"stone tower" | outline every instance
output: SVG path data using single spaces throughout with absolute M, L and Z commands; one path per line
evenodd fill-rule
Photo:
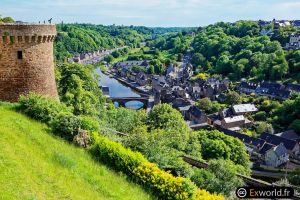
M 55 80 L 53 56 L 53 44 L 56 34 L 56 26 L 47 24 L 0 24 L 0 100 L 5 101 L 17 101 L 20 95 L 24 94 L 25 95 L 30 92 L 34 92 L 43 95 L 49 96 L 58 99 L 58 95 Z

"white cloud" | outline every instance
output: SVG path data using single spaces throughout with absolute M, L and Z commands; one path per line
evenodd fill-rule
M 192 26 L 205 25 L 219 21 L 233 21 L 241 19 L 257 19 L 290 18 L 296 18 L 300 19 L 300 2 L 297 0 L 208 0 L 45 0 L 41 1 L 37 0 L 28 0 L 24 1 L 14 0 L 0 0 L 0 13 L 12 16 L 18 19 L 30 21 L 38 21 L 49 17 L 53 17 L 57 23 L 62 20 L 70 22 L 85 22 L 109 24 L 115 23 L 118 24 L 128 24 L 154 26 Z

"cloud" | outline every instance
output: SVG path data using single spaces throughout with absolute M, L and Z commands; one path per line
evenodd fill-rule
M 4 15 L 12 16 L 19 20 L 32 21 L 37 21 L 52 17 L 58 22 L 62 21 L 69 22 L 86 22 L 100 24 L 114 24 L 160 26 L 194 26 L 205 25 L 219 21 L 233 21 L 241 19 L 265 19 L 269 20 L 275 18 L 300 18 L 300 2 L 297 0 L 208 0 L 42 0 L 28 0 L 24 1 L 14 0 L 0 0 L 0 12 Z

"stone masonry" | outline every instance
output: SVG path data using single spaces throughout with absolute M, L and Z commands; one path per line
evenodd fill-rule
M 18 100 L 19 96 L 28 94 L 30 92 L 34 92 L 43 95 L 49 96 L 58 99 L 58 95 L 55 80 L 53 56 L 53 44 L 56 34 L 56 25 L 48 25 L 40 24 L 36 25 L 28 24 L 0 24 L 0 100 L 13 102 Z

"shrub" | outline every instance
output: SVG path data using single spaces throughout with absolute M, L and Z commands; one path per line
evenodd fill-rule
M 84 130 L 80 130 L 78 131 L 79 133 L 73 138 L 73 142 L 79 146 L 86 148 L 86 147 L 90 146 L 90 145 L 92 141 L 88 132 Z
M 79 129 L 81 124 L 79 118 L 71 113 L 59 113 L 57 117 L 52 120 L 51 125 L 50 125 L 54 133 L 70 141 L 72 141 L 75 135 L 77 135 Z
M 118 170 L 121 171 L 125 172 L 127 174 L 132 174 L 133 169 L 142 163 L 147 161 L 143 156 L 143 155 L 137 152 L 134 152 L 123 147 L 122 145 L 112 141 L 102 136 L 98 136 L 100 137 L 94 135 L 94 143 L 95 143 L 91 149 L 91 150 L 97 158 L 98 157 L 101 161 L 103 161 Z
M 239 178 L 236 174 L 238 173 L 245 174 L 249 173 L 242 166 L 238 165 L 236 165 L 230 161 L 222 160 L 211 160 L 209 163 L 209 167 L 206 169 L 196 169 L 194 170 L 194 174 L 191 178 L 192 181 L 195 182 L 198 187 L 208 190 L 209 192 L 213 192 L 220 193 L 229 197 L 235 189 L 239 186 L 244 184 L 241 178 Z
M 21 96 L 19 99 L 19 104 L 20 104 L 18 108 L 19 109 L 27 115 L 32 118 L 40 121 L 49 125 L 50 123 L 60 112 L 71 113 L 71 111 L 68 107 L 53 99 L 42 96 L 37 94 L 31 93 L 27 96 Z
M 140 165 L 133 170 L 134 175 L 137 180 L 153 190 L 156 194 L 158 192 L 160 197 L 167 199 L 190 199 L 196 189 L 195 185 L 188 179 L 181 177 L 175 177 L 169 173 L 161 170 L 154 164 L 149 162 L 145 162 Z
M 219 195 L 215 195 L 215 194 L 213 195 L 211 194 L 207 191 L 203 189 L 197 189 L 196 193 L 195 194 L 194 199 L 199 200 L 224 200 L 224 197 Z
M 94 144 L 91 150 L 100 160 L 127 174 L 131 175 L 132 178 L 138 182 L 149 188 L 162 199 L 223 199 L 223 197 L 221 196 L 209 194 L 208 192 L 201 190 L 197 190 L 196 186 L 188 179 L 181 177 L 175 177 L 169 173 L 161 170 L 154 164 L 146 160 L 143 155 L 137 152 L 134 152 L 122 146 L 122 145 L 112 141 L 102 136 L 98 136 L 94 135 Z
M 92 117 L 86 116 L 81 116 L 79 117 L 81 125 L 81 129 L 86 130 L 92 132 L 98 132 L 100 131 L 100 127 L 99 120 L 96 119 Z

